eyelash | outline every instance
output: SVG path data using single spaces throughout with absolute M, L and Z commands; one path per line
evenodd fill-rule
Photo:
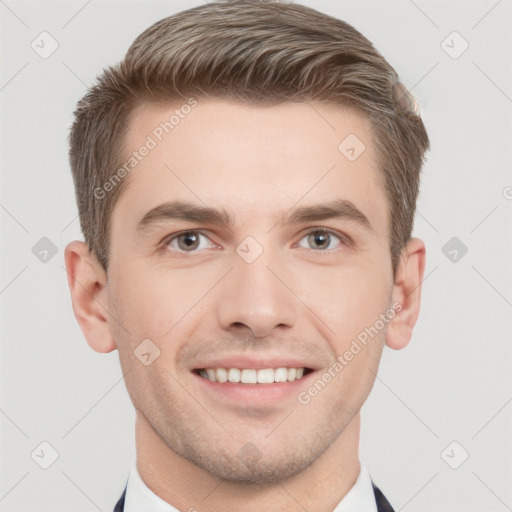
M 350 246 L 354 244 L 348 236 L 333 230 L 319 227 L 309 229 L 300 239 L 300 241 L 312 234 L 316 233 L 327 234 L 336 237 L 340 242 L 339 246 Z M 186 230 L 165 238 L 161 244 L 162 248 L 168 250 L 171 243 L 183 236 L 189 234 L 201 235 L 209 239 L 207 234 L 199 230 Z M 312 249 L 314 252 L 322 254 L 329 254 L 337 250 L 336 249 Z M 172 249 L 172 250 L 181 254 L 188 254 L 186 253 L 194 254 L 199 250 L 185 251 L 178 249 Z

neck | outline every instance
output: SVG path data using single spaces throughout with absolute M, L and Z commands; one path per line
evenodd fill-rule
M 245 512 L 258 512 L 267 508 L 275 511 L 312 510 L 319 512 L 331 512 L 354 484 L 359 474 L 360 468 L 358 453 L 360 422 L 360 415 L 357 413 L 328 449 L 308 467 L 288 480 L 264 487 L 225 481 L 209 473 L 171 450 L 154 430 L 141 413 L 137 411 L 135 430 L 136 434 L 137 469 L 143 481 L 156 495 L 179 510 L 192 511 L 196 509 L 207 512 L 233 512 L 241 510 Z

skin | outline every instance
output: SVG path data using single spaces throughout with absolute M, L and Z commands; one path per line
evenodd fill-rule
M 80 240 L 67 245 L 65 257 L 74 312 L 89 345 L 98 352 L 118 351 L 126 386 L 136 411 L 137 470 L 150 489 L 179 510 L 222 511 L 332 510 L 354 484 L 360 470 L 358 455 L 361 407 L 372 388 L 384 345 L 399 350 L 407 345 L 419 312 L 426 251 L 422 240 L 412 239 L 404 250 L 395 276 L 390 262 L 388 202 L 380 179 L 370 126 L 362 115 L 343 107 L 325 104 L 288 104 L 271 107 L 242 106 L 225 100 L 201 100 L 196 108 L 136 166 L 113 212 L 108 274 Z M 272 403 L 215 399 L 191 372 L 202 361 L 218 356 L 242 354 L 298 357 L 317 369 L 317 380 L 365 328 L 370 326 L 396 302 L 402 309 L 307 405 L 299 403 L 296 394 Z M 231 228 L 167 219 L 140 232 L 136 226 L 145 213 L 161 203 L 177 199 L 215 208 L 225 208 L 237 221 Z M 350 200 L 368 219 L 371 229 L 354 219 L 340 218 L 286 225 L 278 220 L 296 206 L 320 204 L 336 199 Z M 159 123 L 168 118 L 177 105 L 146 104 L 135 109 L 126 142 L 128 152 L 139 148 Z M 356 134 L 367 148 L 353 163 L 337 149 L 348 134 Z M 151 365 L 145 367 L 133 353 L 143 339 L 150 339 L 161 352 Z M 241 258 L 235 248 L 249 235 L 264 249 L 252 264 Z M 204 234 L 190 252 L 176 237 L 170 245 L 160 244 L 167 236 L 188 230 L 200 230 Z M 259 454 L 255 464 L 244 464 L 237 455 L 248 442 L 256 447 Z M 315 228 L 331 229 L 340 234 L 324 241 L 307 236 Z M 312 382 L 311 377 L 297 389 L 306 391 Z

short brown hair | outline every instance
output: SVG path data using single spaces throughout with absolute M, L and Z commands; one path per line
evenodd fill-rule
M 78 104 L 70 135 L 70 158 L 81 225 L 86 243 L 106 271 L 108 266 L 111 214 L 126 181 L 126 177 L 104 197 L 98 198 L 97 190 L 110 180 L 124 160 L 124 142 L 133 109 L 145 101 L 172 101 L 192 96 L 196 98 L 221 97 L 256 105 L 325 100 L 357 109 L 371 120 L 381 173 L 389 203 L 391 226 L 390 247 L 394 271 L 403 248 L 411 237 L 421 168 L 429 142 L 423 122 L 407 105 L 408 93 L 398 81 L 398 75 L 368 39 L 347 23 L 302 5 L 253 0 L 230 0 L 211 3 L 184 11 L 155 23 L 135 39 L 122 62 L 105 70 Z

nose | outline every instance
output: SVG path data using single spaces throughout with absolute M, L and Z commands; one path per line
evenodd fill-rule
M 264 251 L 255 262 L 248 263 L 235 254 L 234 269 L 228 274 L 220 295 L 217 310 L 220 327 L 226 330 L 232 330 L 247 327 L 255 338 L 262 338 L 271 334 L 274 329 L 294 326 L 297 320 L 301 303 L 292 291 L 293 287 L 288 281 L 292 279 L 289 272 L 280 271 L 280 266 L 274 257 L 270 256 L 270 251 Z

